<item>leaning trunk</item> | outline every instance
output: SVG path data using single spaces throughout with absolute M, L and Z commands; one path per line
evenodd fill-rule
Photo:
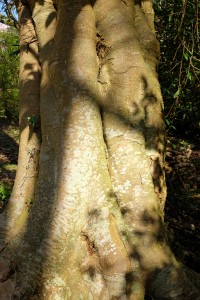
M 134 299 L 140 300 L 149 295 L 155 299 L 200 299 L 196 278 L 177 263 L 167 243 L 163 224 L 166 193 L 165 181 L 163 169 L 164 159 L 164 127 L 162 113 L 163 105 L 156 70 L 159 57 L 159 45 L 156 39 L 153 24 L 153 11 L 151 1 L 107 0 L 85 1 L 60 0 L 54 3 L 29 0 L 18 5 L 21 25 L 21 41 L 24 42 L 23 30 L 30 32 L 28 26 L 32 27 L 32 37 L 21 50 L 21 75 L 21 96 L 21 130 L 19 164 L 15 185 L 10 203 L 3 212 L 0 225 L 2 229 L 1 244 L 1 267 L 0 299 L 7 299 L 12 296 L 21 299 Z

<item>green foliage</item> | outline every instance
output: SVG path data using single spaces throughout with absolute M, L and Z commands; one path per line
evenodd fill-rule
M 6 204 L 10 197 L 12 190 L 12 186 L 11 184 L 1 183 L 0 186 L 0 213 L 2 212 L 5 207 Z
M 169 131 L 183 131 L 188 134 L 192 132 L 198 133 L 200 128 L 200 96 L 199 92 L 200 88 L 200 51 L 199 36 L 200 26 L 198 21 L 199 17 L 200 4 L 196 1 L 190 0 L 179 0 L 175 1 L 155 0 L 154 4 L 157 35 L 161 46 L 161 62 L 159 70 L 159 78 L 161 85 L 164 101 L 167 127 Z
M 12 121 L 16 121 L 18 118 L 18 100 L 19 96 L 18 81 L 19 59 L 19 55 L 16 53 L 19 49 L 19 42 L 18 33 L 13 27 L 7 31 L 0 32 L 0 117 L 4 117 Z
M 7 184 L 7 185 L 4 183 L 3 182 L 0 186 L 0 201 L 4 201 L 4 202 L 9 199 L 12 189 L 12 186 Z

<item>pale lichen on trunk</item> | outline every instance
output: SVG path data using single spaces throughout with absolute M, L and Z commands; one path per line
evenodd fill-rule
M 24 215 L 28 193 L 23 186 L 19 206 L 15 206 L 8 224 L 18 224 L 13 231 L 12 241 L 7 237 L 10 246 L 5 245 L 5 236 L 2 235 L 4 244 L 0 263 L 2 267 L 0 289 L 1 293 L 0 300 L 7 299 L 11 296 L 21 299 L 132 299 L 143 300 L 147 283 L 150 294 L 158 300 L 164 289 L 170 295 L 170 280 L 165 288 L 165 280 L 159 288 L 159 271 L 164 269 L 162 276 L 171 276 L 171 271 L 179 279 L 179 268 L 166 242 L 162 220 L 165 198 L 165 185 L 163 169 L 164 135 L 162 112 L 162 100 L 156 70 L 159 54 L 159 48 L 154 31 L 152 1 L 112 0 L 98 0 L 94 1 L 78 0 L 59 0 L 54 3 L 50 0 L 44 2 L 29 0 L 26 5 L 39 48 L 34 55 L 30 44 L 28 53 L 37 61 L 38 71 L 41 65 L 41 79 L 39 92 L 38 78 L 34 72 L 29 72 L 30 66 L 26 66 L 26 78 L 22 77 L 22 99 L 26 98 L 24 92 L 26 80 L 37 86 L 37 94 L 40 104 L 33 102 L 35 111 L 29 113 L 37 116 L 40 111 L 42 141 L 40 152 L 36 151 L 39 162 L 39 175 L 36 171 L 37 159 L 29 160 L 35 144 L 39 144 L 35 133 L 28 143 L 30 156 L 26 156 L 26 166 L 31 162 L 34 170 L 32 182 L 26 185 L 32 189 L 29 195 L 34 195 L 34 202 Z M 26 171 L 20 171 L 21 165 L 16 178 L 28 177 Z M 23 123 L 23 132 L 30 132 L 30 128 Z M 7 229 L 6 219 L 2 218 L 2 228 Z M 32 108 L 29 102 L 21 110 L 22 115 L 26 106 Z M 5 217 L 10 217 L 9 205 Z M 26 148 L 22 138 L 20 147 Z M 182 295 L 181 286 L 176 296 Z M 20 185 L 16 180 L 15 189 Z M 150 279 L 155 273 L 155 281 Z M 25 30 L 29 26 L 24 22 Z

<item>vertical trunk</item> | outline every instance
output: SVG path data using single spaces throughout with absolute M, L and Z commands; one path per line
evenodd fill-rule
M 38 122 L 39 122 L 40 111 L 39 104 L 40 93 L 39 89 L 40 85 L 40 66 L 38 58 L 38 46 L 34 26 L 31 17 L 31 13 L 29 7 L 25 6 L 20 3 L 18 7 L 20 27 L 20 72 L 19 76 L 20 82 L 20 114 L 19 118 L 20 134 L 20 142 L 17 173 L 13 190 L 11 197 L 5 211 L 1 216 L 1 230 L 6 231 L 0 244 L 11 243 L 12 237 L 19 233 L 25 223 L 33 200 L 36 180 L 38 173 L 38 162 L 40 147 L 40 130 Z
M 22 125 L 19 166 L 13 197 L 4 215 L 4 224 L 7 216 L 10 232 L 5 225 L 8 242 L 11 236 L 13 242 L 4 248 L 0 263 L 2 267 L 0 289 L 3 293 L 2 299 L 8 299 L 11 295 L 19 299 L 144 299 L 147 286 L 155 299 L 184 299 L 194 299 L 198 292 L 194 284 L 188 285 L 189 292 L 184 293 L 182 285 L 187 279 L 172 254 L 166 242 L 163 226 L 163 217 L 165 197 L 165 185 L 163 169 L 164 135 L 162 112 L 162 99 L 156 73 L 156 66 L 159 54 L 159 47 L 154 33 L 153 20 L 153 13 L 151 1 L 138 1 L 98 0 L 94 1 L 80 0 L 65 0 L 42 2 L 30 0 L 27 4 L 32 17 L 39 47 L 39 58 L 41 66 L 41 76 L 40 93 L 38 93 L 39 80 L 35 72 L 39 65 L 37 56 L 33 55 L 29 58 L 31 63 L 21 61 L 22 66 L 30 87 L 29 92 L 32 87 L 40 99 L 29 103 L 24 88 L 24 78 L 21 96 L 25 99 L 21 108 L 21 119 L 37 115 L 40 110 L 42 143 L 30 166 L 29 156 L 23 156 L 27 146 L 32 150 L 38 145 L 35 130 L 31 136 L 30 127 Z M 34 193 L 34 200 L 27 214 L 26 210 L 26 198 Z M 35 168 L 38 154 L 39 160 L 39 172 L 35 185 Z M 20 185 L 23 192 L 19 196 Z M 21 200 L 17 203 L 15 195 Z M 34 51 L 28 51 L 29 56 Z M 31 40 L 27 45 L 32 46 Z
M 20 29 L 20 72 L 19 76 L 20 86 L 20 114 L 19 118 L 20 134 L 20 141 L 18 161 L 18 167 L 14 186 L 10 200 L 0 219 L 0 227 L 1 231 L 0 240 L 0 250 L 1 254 L 0 261 L 0 279 L 1 283 L 0 292 L 0 300 L 8 300 L 12 295 L 15 285 L 11 279 L 7 275 L 7 271 L 12 273 L 16 266 L 16 261 L 10 269 L 10 259 L 15 243 L 19 243 L 22 236 L 22 232 L 28 217 L 34 196 L 36 182 L 38 174 L 38 163 L 40 147 L 40 130 L 38 124 L 28 123 L 28 120 L 39 120 L 40 111 L 39 106 L 40 93 L 39 89 L 40 85 L 40 66 L 38 58 L 38 46 L 34 26 L 31 17 L 29 6 L 18 3 L 17 7 L 19 15 Z

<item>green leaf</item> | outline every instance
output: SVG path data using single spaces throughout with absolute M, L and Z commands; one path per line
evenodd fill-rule
M 180 89 L 179 88 L 173 96 L 174 98 L 178 98 L 178 97 L 180 93 Z
M 189 57 L 189 55 L 186 51 L 184 54 L 185 59 L 188 61 Z
M 170 123 L 168 119 L 165 119 L 166 124 L 169 125 L 169 123 Z
M 190 73 L 189 71 L 187 75 L 189 80 L 191 81 L 193 78 L 191 71 Z

